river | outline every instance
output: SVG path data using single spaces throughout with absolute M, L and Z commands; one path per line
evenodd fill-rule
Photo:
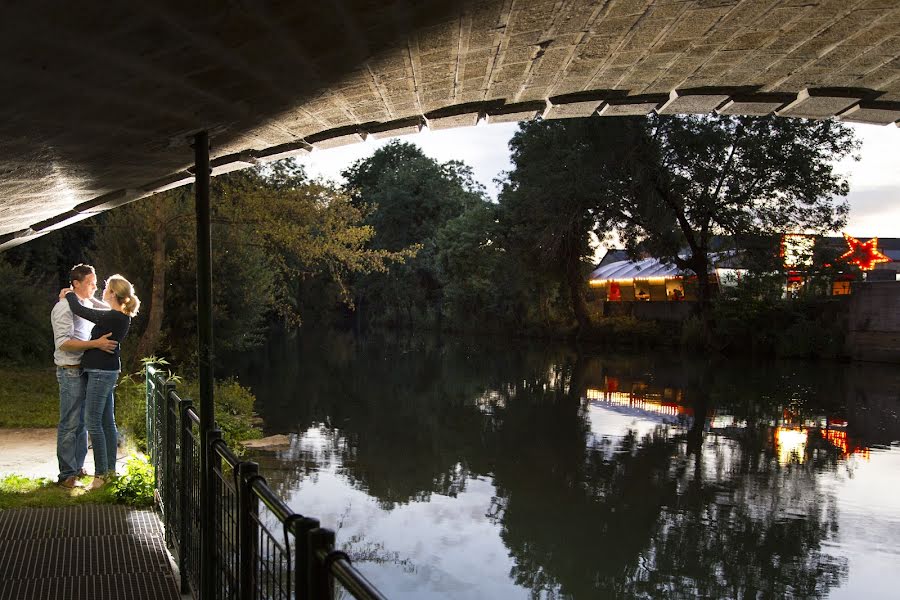
M 720 360 L 618 351 L 592 352 L 534 342 L 499 342 L 485 338 L 356 338 L 348 334 L 290 336 L 276 341 L 231 370 L 255 391 L 267 434 L 289 433 L 291 447 L 252 455 L 272 486 L 294 510 L 315 517 L 336 531 L 337 543 L 389 598 L 897 598 L 900 582 L 900 371 L 892 365 Z

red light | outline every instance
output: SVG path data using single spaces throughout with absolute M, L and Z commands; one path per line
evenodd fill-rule
M 890 262 L 890 258 L 879 251 L 877 245 L 878 238 L 874 237 L 866 242 L 861 242 L 857 239 L 844 233 L 844 237 L 847 242 L 849 250 L 839 257 L 839 259 L 857 265 L 861 270 L 865 271 L 872 270 L 877 263 Z

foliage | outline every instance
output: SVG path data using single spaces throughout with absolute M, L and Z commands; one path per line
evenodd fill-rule
M 248 388 L 240 385 L 236 379 L 231 378 L 226 380 L 215 382 L 214 389 L 215 410 L 216 423 L 222 431 L 224 440 L 233 450 L 240 451 L 242 447 L 241 442 L 262 437 L 262 433 L 257 424 L 258 420 L 254 413 L 255 397 Z M 190 380 L 183 386 L 179 386 L 182 397 L 194 399 L 194 407 L 199 414 L 199 382 L 195 380 Z
M 213 309 L 217 356 L 246 351 L 262 343 L 272 316 L 296 325 L 301 321 L 299 298 L 304 284 L 321 277 L 336 284 L 330 289 L 345 302 L 351 301 L 346 282 L 349 274 L 383 271 L 388 263 L 404 261 L 407 254 L 365 247 L 375 233 L 364 221 L 367 208 L 354 204 L 334 186 L 307 179 L 301 167 L 278 163 L 272 166 L 227 174 L 211 180 L 213 255 Z M 165 317 L 154 324 L 160 330 L 152 343 L 142 344 L 138 356 L 158 352 L 176 357 L 182 365 L 194 360 L 196 321 L 196 299 L 195 226 L 191 188 L 180 188 L 107 213 L 95 221 L 99 228 L 94 255 L 105 270 L 114 270 L 131 275 L 140 295 L 163 302 Z M 137 333 L 148 328 L 154 306 L 151 301 L 133 325 Z
M 516 274 L 506 268 L 506 258 L 503 250 L 496 241 L 496 206 L 484 201 L 471 207 L 458 216 L 448 221 L 437 233 L 435 239 L 436 254 L 435 259 L 438 279 L 443 283 L 443 313 L 447 320 L 447 328 L 466 329 L 470 327 L 495 329 L 507 323 L 515 309 L 513 305 Z
M 813 121 L 767 117 L 685 116 L 654 116 L 643 118 L 569 120 L 524 124 L 511 143 L 516 169 L 510 175 L 501 201 L 525 207 L 520 218 L 508 217 L 515 233 L 537 252 L 533 258 L 557 256 L 545 263 L 561 279 L 566 271 L 559 259 L 567 248 L 575 248 L 567 263 L 570 272 L 587 253 L 586 236 L 614 230 L 634 254 L 648 254 L 698 274 L 702 309 L 711 295 L 707 280 L 712 252 L 745 249 L 772 235 L 794 231 L 822 233 L 838 229 L 846 220 L 848 183 L 835 172 L 835 162 L 858 149 L 851 129 L 835 121 Z M 731 239 L 732 246 L 716 247 L 716 240 Z
M 781 279 L 776 275 L 759 275 L 747 277 L 734 287 L 726 288 L 721 296 L 712 305 L 713 326 L 711 345 L 726 354 L 752 354 L 785 357 L 812 358 L 832 358 L 842 355 L 846 328 L 846 305 L 839 299 L 807 297 L 781 299 Z
M 0 331 L 4 332 L 3 343 L 0 347 L 0 363 L 25 364 L 39 360 L 44 361 L 53 351 L 53 338 L 49 315 L 53 304 L 42 292 L 47 286 L 47 282 L 29 276 L 23 266 L 10 264 L 5 257 L 0 256 L 0 277 L 3 281 L 6 292 L 4 300 L 0 305 Z
M 357 278 L 355 282 L 355 306 L 366 322 L 386 324 L 439 324 L 443 316 L 444 284 L 440 274 L 437 240 L 440 230 L 469 209 L 475 209 L 484 203 L 484 191 L 474 180 L 470 168 L 458 162 L 440 163 L 424 155 L 419 148 L 411 144 L 394 141 L 375 151 L 371 157 L 356 162 L 342 173 L 347 181 L 346 189 L 353 205 L 366 212 L 366 223 L 375 232 L 370 244 L 373 249 L 390 251 L 408 257 L 406 261 L 391 266 L 386 272 Z
M 121 376 L 115 392 L 116 396 L 116 419 L 118 429 L 128 435 L 129 443 L 141 451 L 147 451 L 146 408 L 146 393 L 143 381 L 137 374 Z
M 540 121 L 522 123 L 510 142 L 511 158 L 515 169 L 507 175 L 499 199 L 498 219 L 502 233 L 502 244 L 516 261 L 520 272 L 530 271 L 543 289 L 555 283 L 564 291 L 570 308 L 583 332 L 591 325 L 585 298 L 585 282 L 593 255 L 592 240 L 604 236 L 608 225 L 602 180 L 603 172 L 597 169 L 597 158 L 589 142 L 598 143 L 606 121 L 597 119 L 578 120 Z
M 13 368 L 5 368 L 0 379 L 0 428 L 49 428 L 57 426 L 59 414 L 59 396 L 58 385 L 52 368 L 17 367 Z
M 658 116 L 627 122 L 625 151 L 621 155 L 626 201 L 615 211 L 622 237 L 628 244 L 698 274 L 701 309 L 711 297 L 706 280 L 713 251 L 741 250 L 754 239 L 784 232 L 806 232 L 825 233 L 837 230 L 846 222 L 848 183 L 834 171 L 836 162 L 859 148 L 849 127 L 831 120 L 813 121 L 765 117 L 692 116 L 682 117 Z M 714 236 L 727 236 L 732 247 L 715 248 Z
M 111 492 L 119 503 L 135 506 L 148 506 L 152 504 L 154 499 L 155 479 L 152 466 L 144 455 L 132 454 L 125 463 L 125 472 L 113 479 L 110 483 Z

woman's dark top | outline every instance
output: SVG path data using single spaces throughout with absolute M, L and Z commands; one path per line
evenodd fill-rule
M 131 318 L 118 310 L 98 310 L 85 307 L 78 302 L 78 298 L 73 291 L 65 295 L 73 314 L 95 323 L 91 333 L 91 339 L 97 339 L 110 332 L 110 339 L 120 342 L 113 353 L 108 353 L 98 349 L 89 349 L 84 352 L 81 365 L 83 369 L 95 369 L 113 371 L 121 370 L 120 359 L 120 346 L 130 327 Z

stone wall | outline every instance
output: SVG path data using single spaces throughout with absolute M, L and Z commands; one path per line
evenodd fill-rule
M 900 363 L 900 281 L 873 281 L 854 285 L 853 292 L 850 300 L 847 342 L 847 351 L 854 360 L 889 362 Z

